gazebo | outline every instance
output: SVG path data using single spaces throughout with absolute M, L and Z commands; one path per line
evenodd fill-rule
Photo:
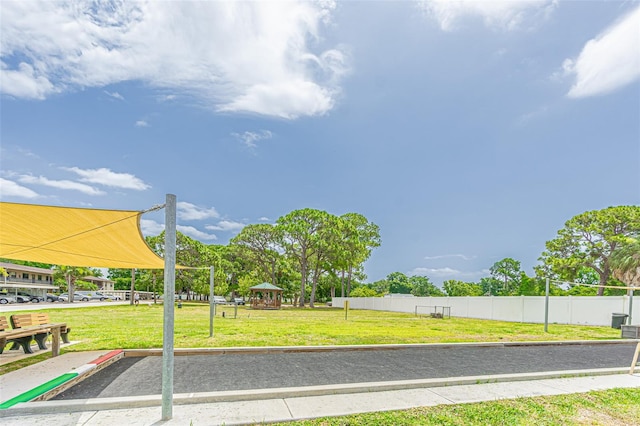
M 250 301 L 251 308 L 256 309 L 280 309 L 281 305 L 283 289 L 266 282 L 249 288 L 251 292 Z

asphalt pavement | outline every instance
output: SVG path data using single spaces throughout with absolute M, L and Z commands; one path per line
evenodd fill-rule
M 360 383 L 527 373 L 629 367 L 637 343 L 616 341 L 613 343 L 600 343 L 492 344 L 397 345 L 369 347 L 335 347 L 331 350 L 290 348 L 277 353 L 245 353 L 211 352 L 205 355 L 174 356 L 174 392 L 179 393 L 227 391 Z M 55 398 L 59 400 L 72 399 L 124 397 L 160 394 L 162 390 L 162 356 L 136 357 L 123 358 L 92 375 Z

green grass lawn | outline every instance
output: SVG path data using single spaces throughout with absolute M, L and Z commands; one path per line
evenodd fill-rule
M 546 425 L 570 426 L 575 425 L 627 426 L 640 425 L 640 389 L 616 389 L 577 394 L 513 399 L 479 403 L 422 407 L 408 410 L 370 413 L 285 423 L 289 426 L 362 426 L 387 425 L 436 425 L 469 426 L 506 425 L 510 426 L 525 425 L 541 426 Z
M 238 307 L 238 317 L 234 318 L 234 306 L 219 307 L 214 322 L 214 338 L 209 338 L 209 306 L 200 304 L 183 304 L 182 309 L 175 309 L 174 344 L 176 348 L 193 348 L 247 346 L 352 345 L 373 344 L 464 342 L 491 342 L 600 339 L 618 339 L 621 331 L 609 327 L 549 325 L 549 332 L 545 334 L 543 324 L 516 323 L 462 318 L 436 319 L 404 313 L 360 310 L 350 310 L 346 321 L 344 310 L 335 308 L 288 308 L 272 311 L 253 310 L 243 307 Z M 112 349 L 162 348 L 163 305 L 142 303 L 138 306 L 120 305 L 66 309 L 47 309 L 52 322 L 66 322 L 71 329 L 70 340 L 81 342 L 64 350 L 69 351 Z

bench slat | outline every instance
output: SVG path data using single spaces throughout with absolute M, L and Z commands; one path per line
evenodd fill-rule
M 0 316 L 0 332 L 3 331 L 10 329 L 9 324 L 7 320 L 6 316 Z

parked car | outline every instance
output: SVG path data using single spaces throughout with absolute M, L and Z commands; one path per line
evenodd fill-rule
M 226 304 L 227 302 L 225 298 L 226 297 L 220 296 L 214 296 L 213 301 L 214 304 Z
M 88 301 L 89 297 L 85 295 L 80 294 L 76 292 L 74 292 L 74 301 Z M 59 301 L 64 302 L 70 301 L 69 300 L 69 295 L 68 293 L 64 293 L 59 295 Z
M 49 302 L 55 302 L 59 301 L 59 297 L 56 295 L 51 293 L 47 293 L 46 296 L 46 301 Z
M 103 294 L 104 293 L 99 292 L 85 291 L 77 291 L 76 294 L 79 294 L 87 298 L 87 300 L 96 300 L 103 301 L 107 299 L 111 300 L 111 297 Z
M 244 299 L 240 298 L 235 298 L 233 299 L 233 303 L 234 303 L 238 305 L 245 305 L 245 303 Z
M 112 300 L 116 300 L 116 297 L 99 292 L 95 292 L 95 294 L 101 297 L 101 301 L 107 300 L 111 301 Z
M 15 296 L 17 302 L 20 303 L 25 303 L 29 302 L 36 303 L 42 302 L 46 299 L 42 296 L 32 295 L 28 293 L 24 292 L 18 291 L 16 295 Z
M 6 293 L 0 293 L 0 304 L 4 304 L 15 303 L 17 302 L 15 297 Z

